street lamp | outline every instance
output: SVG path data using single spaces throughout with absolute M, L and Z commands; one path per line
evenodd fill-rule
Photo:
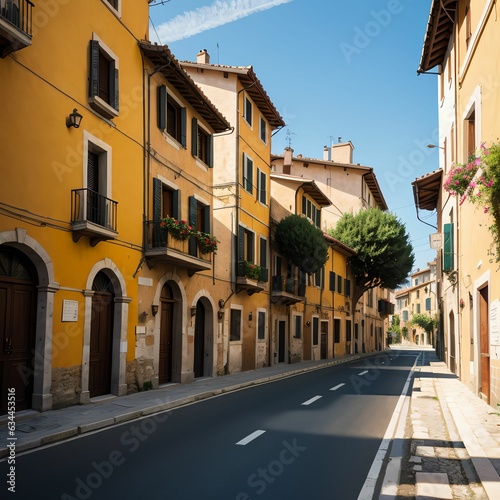
M 437 148 L 442 149 L 444 150 L 445 148 L 438 145 L 432 144 L 427 144 L 426 147 L 430 149 Z

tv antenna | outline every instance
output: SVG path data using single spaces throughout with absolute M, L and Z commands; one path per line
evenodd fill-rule
M 291 136 L 296 134 L 292 132 L 288 129 L 287 129 L 285 138 L 288 143 L 288 147 L 291 148 L 291 143 L 292 139 Z

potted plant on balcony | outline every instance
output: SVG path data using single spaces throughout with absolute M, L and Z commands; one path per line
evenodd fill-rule
M 162 219 L 160 223 L 160 227 L 166 229 L 169 234 L 174 238 L 183 241 L 187 240 L 191 236 L 197 234 L 193 231 L 193 227 L 188 224 L 185 220 L 178 220 L 172 217 L 168 216 Z
M 261 267 L 251 262 L 247 261 L 245 261 L 245 276 L 250 279 L 253 279 L 259 281 L 261 277 L 262 271 Z
M 213 235 L 199 231 L 197 234 L 198 244 L 199 251 L 203 254 L 213 253 L 216 254 L 218 247 L 218 240 Z

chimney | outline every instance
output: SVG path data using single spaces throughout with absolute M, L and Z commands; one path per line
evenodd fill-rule
M 329 147 L 328 146 L 324 146 L 323 160 L 326 161 L 331 161 L 331 152 Z
M 331 161 L 338 163 L 351 164 L 353 160 L 353 153 L 354 147 L 350 140 L 347 142 L 342 142 L 332 145 L 331 150 Z
M 285 166 L 291 167 L 292 163 L 292 159 L 294 150 L 290 147 L 285 147 L 284 154 L 284 160 L 283 164 L 285 168 Z
M 197 54 L 197 63 L 200 64 L 209 64 L 210 62 L 210 56 L 205 48 Z

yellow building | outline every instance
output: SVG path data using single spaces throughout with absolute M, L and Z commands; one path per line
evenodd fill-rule
M 219 241 L 229 239 L 214 228 L 213 209 L 214 135 L 230 131 L 230 125 L 183 69 L 167 47 L 143 42 L 141 48 L 147 61 L 147 106 L 150 119 L 148 131 L 147 194 L 145 245 L 145 260 L 138 275 L 139 285 L 139 325 L 136 332 L 137 384 L 141 389 L 151 382 L 152 388 L 173 381 L 182 383 L 191 382 L 198 377 L 220 375 L 224 373 L 218 301 L 227 295 L 226 284 L 215 272 L 214 262 L 219 257 L 206 244 L 206 239 L 217 240 L 221 257 L 224 261 L 226 250 Z M 187 227 L 191 237 L 179 231 L 180 226 Z
M 350 142 L 340 142 L 324 149 L 322 159 L 310 158 L 299 154 L 294 156 L 294 150 L 288 146 L 282 155 L 272 155 L 272 169 L 273 173 L 313 179 L 319 188 L 332 203 L 321 210 L 321 224 L 324 231 L 334 227 L 345 212 L 356 212 L 369 207 L 387 210 L 388 208 L 373 168 L 353 163 L 354 145 Z M 351 352 L 370 352 L 383 349 L 385 345 L 384 319 L 387 315 L 386 308 L 379 309 L 379 300 L 383 306 L 388 302 L 389 294 L 387 290 L 377 288 L 366 291 L 356 306 L 352 317 L 346 325 L 352 324 L 353 340 L 349 345 Z M 360 314 L 354 314 L 355 310 Z
M 30 409 L 46 410 L 56 406 L 88 402 L 91 398 L 108 394 L 121 395 L 128 393 L 127 371 L 135 357 L 134 325 L 136 321 L 138 284 L 135 275 L 142 253 L 143 106 L 144 96 L 141 55 L 138 41 L 148 30 L 148 8 L 146 2 L 123 2 L 119 0 L 88 0 L 84 2 L 54 2 L 51 10 L 42 1 L 37 7 L 27 0 L 1 3 L 0 18 L 0 79 L 3 91 L 0 96 L 0 106 L 2 110 L 0 209 L 0 336 L 4 348 L 0 356 L 2 395 L 6 394 L 5 386 L 16 388 L 17 410 Z M 0 413 L 6 412 L 3 399 Z
M 269 281 L 270 203 L 270 166 L 271 134 L 273 130 L 286 125 L 251 67 L 222 66 L 210 64 L 209 54 L 204 50 L 198 54 L 196 63 L 183 62 L 182 66 L 208 97 L 233 126 L 232 132 L 218 135 L 214 138 L 214 230 L 225 253 L 215 261 L 215 275 L 226 283 L 225 293 L 219 298 L 223 344 L 222 355 L 225 373 L 259 368 L 271 364 L 268 327 L 270 290 Z
M 453 2 L 441 2 L 433 0 L 419 70 L 420 74 L 429 71 L 438 72 L 438 91 L 440 111 L 440 170 L 414 181 L 415 199 L 418 208 L 438 211 L 438 228 L 435 239 L 438 249 L 438 266 L 439 294 L 443 305 L 441 321 L 444 326 L 444 349 L 442 354 L 452 371 L 456 372 L 468 387 L 494 407 L 500 402 L 500 350 L 498 304 L 500 292 L 500 283 L 496 276 L 498 270 L 497 253 L 489 227 L 495 221 L 480 203 L 471 203 L 469 190 L 462 196 L 454 196 L 443 188 L 451 169 L 467 162 L 470 155 L 478 156 L 482 143 L 486 149 L 498 142 L 500 127 L 500 91 L 495 83 L 500 77 L 498 65 L 492 63 L 492 53 L 500 43 L 496 5 L 493 0 L 473 0 Z M 481 179 L 481 169 L 473 181 Z

